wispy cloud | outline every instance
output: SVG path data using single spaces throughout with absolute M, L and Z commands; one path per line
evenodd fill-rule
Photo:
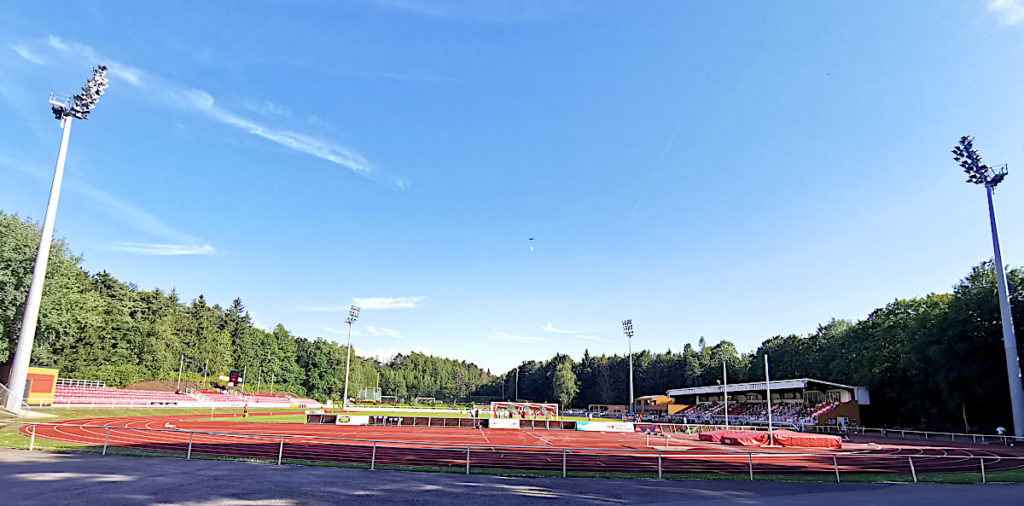
M 611 340 L 604 338 L 593 336 L 581 334 L 576 334 L 575 337 L 581 339 L 593 341 L 609 343 Z
M 196 237 L 176 229 L 147 211 L 98 189 L 87 183 L 73 179 L 68 179 L 66 184 L 69 191 L 85 196 L 98 204 L 100 208 L 114 219 L 118 220 L 147 235 L 161 239 L 166 242 L 156 243 L 128 242 L 107 246 L 112 249 L 129 252 L 154 255 L 205 255 L 215 253 L 215 248 Z M 44 171 L 34 170 L 23 164 L 0 156 L 0 165 L 5 165 L 40 179 L 45 179 L 49 177 Z
M 553 323 L 549 322 L 546 326 L 543 327 L 543 330 L 550 332 L 562 334 L 575 334 L 579 332 L 575 330 L 568 330 L 558 329 L 554 327 Z
M 428 17 L 461 21 L 492 23 L 540 23 L 549 20 L 555 10 L 564 10 L 565 3 L 558 0 L 492 0 L 486 1 L 468 0 L 370 0 L 375 4 L 388 9 Z
M 588 332 L 600 332 L 593 330 L 572 330 L 556 328 L 553 323 L 549 322 L 548 324 L 542 327 L 544 331 L 566 335 L 572 335 L 579 339 L 601 342 L 611 342 L 610 340 L 605 338 L 589 335 Z
M 273 142 L 336 164 L 347 168 L 361 175 L 368 176 L 373 170 L 368 161 L 353 150 L 326 142 L 292 131 L 272 128 L 241 117 L 218 105 L 210 94 L 202 90 L 192 89 L 167 89 L 169 94 L 177 105 L 204 113 L 217 120 Z
M 298 309 L 307 311 L 320 312 L 348 312 L 352 304 L 364 309 L 399 309 L 414 308 L 418 307 L 420 302 L 427 298 L 424 296 L 415 296 L 413 297 L 387 297 L 353 298 L 351 304 L 332 304 L 304 306 Z
M 988 10 L 994 13 L 999 19 L 1002 24 L 1009 25 L 1016 25 L 1024 21 L 1024 0 L 991 0 L 988 5 Z
M 10 44 L 8 47 L 15 52 L 22 58 L 34 64 L 41 65 L 45 63 L 43 59 L 34 53 L 25 46 L 21 44 Z
M 330 327 L 322 326 L 321 325 L 321 329 L 334 334 L 343 335 L 348 335 L 348 330 L 346 329 L 340 330 L 342 329 L 335 329 Z M 358 330 L 352 329 L 352 336 L 361 336 L 364 334 Z
M 108 247 L 115 250 L 148 255 L 174 256 L 185 255 L 207 255 L 215 253 L 216 249 L 208 244 L 197 246 L 192 246 L 173 244 L 143 243 L 118 243 Z
M 369 333 L 376 336 L 387 337 L 392 337 L 400 339 L 406 339 L 399 331 L 390 328 L 376 327 L 372 325 L 369 325 L 365 327 Z
M 415 308 L 427 297 L 424 296 L 414 296 L 410 297 L 382 297 L 356 298 L 352 299 L 355 304 L 363 309 L 392 309 Z
M 531 336 L 516 335 L 503 332 L 493 329 L 493 334 L 490 339 L 511 342 L 534 342 L 543 341 L 544 339 L 539 337 Z
M 104 62 L 112 79 L 121 79 L 130 84 L 144 90 L 152 96 L 176 107 L 193 110 L 213 119 L 282 146 L 310 155 L 346 168 L 360 175 L 376 180 L 383 178 L 400 189 L 405 189 L 409 183 L 400 177 L 378 175 L 372 165 L 354 149 L 298 132 L 266 125 L 244 117 L 217 103 L 213 96 L 204 90 L 186 87 L 169 80 L 107 58 L 88 46 L 67 41 L 51 35 L 48 40 L 49 46 L 62 52 L 75 54 L 91 61 Z M 271 113 L 280 116 L 291 115 L 287 110 L 268 101 L 252 101 L 253 108 L 258 104 L 263 113 Z

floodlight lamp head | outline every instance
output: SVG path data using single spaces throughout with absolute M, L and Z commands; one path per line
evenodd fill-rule
M 360 310 L 359 306 L 352 305 L 350 308 L 348 320 L 347 318 L 346 323 L 353 324 L 358 318 Z
M 968 176 L 967 182 L 977 184 L 987 184 L 989 181 L 989 175 L 991 168 L 987 165 L 982 163 L 982 159 L 978 152 L 973 146 L 973 138 L 965 135 L 961 137 L 956 146 L 952 150 L 953 158 L 961 167 Z

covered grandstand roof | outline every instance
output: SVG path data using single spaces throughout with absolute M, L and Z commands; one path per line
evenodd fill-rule
M 821 386 L 849 390 L 854 392 L 854 397 L 863 404 L 869 404 L 867 387 L 846 385 L 827 381 L 808 378 L 800 378 L 802 379 L 772 380 L 770 385 L 773 390 L 779 390 L 806 389 L 810 386 Z M 711 385 L 673 389 L 668 391 L 666 395 L 673 396 L 699 395 L 710 394 L 721 394 L 726 391 L 731 392 L 764 391 L 767 387 L 765 381 L 757 382 L 739 383 L 724 385 Z

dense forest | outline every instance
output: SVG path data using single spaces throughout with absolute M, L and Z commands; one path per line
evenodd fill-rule
M 730 382 L 763 379 L 763 354 L 770 354 L 773 378 L 809 377 L 869 387 L 873 404 L 863 411 L 866 423 L 948 429 L 990 430 L 996 425 L 1012 426 L 993 264 L 981 263 L 954 287 L 952 294 L 932 294 L 922 298 L 897 299 L 858 321 L 833 320 L 806 336 L 774 336 L 751 352 L 741 352 L 730 342 L 682 344 L 681 351 L 656 353 L 645 350 L 634 353 L 636 395 L 663 393 L 670 388 L 711 384 L 720 378 L 722 363 L 727 365 Z M 240 298 L 223 308 L 200 297 L 187 303 L 173 291 L 144 291 L 105 272 L 89 274 L 62 240 L 53 241 L 32 364 L 61 368 L 61 376 L 104 380 L 117 387 L 148 379 L 174 379 L 184 355 L 186 376 L 194 381 L 208 368 L 212 377 L 234 368 L 248 371 L 249 383 L 274 381 L 277 389 L 324 399 L 341 397 L 347 348 L 330 341 L 293 336 L 282 324 L 269 331 L 256 329 Z M 414 353 L 397 356 L 385 363 L 353 355 L 350 396 L 379 380 L 384 394 L 401 398 L 428 397 L 449 400 L 514 398 L 558 402 L 569 407 L 592 403 L 625 403 L 628 398 L 628 357 L 585 354 L 579 362 L 563 354 L 542 362 L 528 361 L 502 375 L 493 375 L 471 363 Z M 38 225 L 0 211 L 0 361 L 7 361 L 15 345 L 39 234 Z M 1008 271 L 1017 334 L 1024 335 L 1024 271 Z

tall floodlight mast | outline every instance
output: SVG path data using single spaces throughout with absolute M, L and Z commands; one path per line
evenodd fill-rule
M 349 381 L 349 374 L 350 360 L 352 353 L 351 347 L 352 327 L 359 317 L 360 307 L 353 305 L 350 308 L 349 317 L 345 320 L 349 327 L 349 332 L 347 349 L 345 381 L 343 396 L 343 409 L 347 409 Z
M 628 319 L 623 321 L 622 320 L 623 331 L 627 338 L 628 342 L 629 364 L 629 381 L 630 397 L 629 414 L 634 415 L 634 398 L 633 375 L 633 359 L 631 349 L 631 341 L 634 334 L 632 320 Z
M 28 369 L 38 320 L 40 304 L 60 192 L 72 118 L 86 119 L 108 85 L 105 66 L 100 65 L 93 69 L 93 75 L 82 88 L 82 92 L 69 98 L 59 97 L 51 92 L 49 101 L 53 115 L 60 123 L 62 134 L 54 175 L 28 292 L 26 300 L 18 342 L 10 371 L 8 385 L 9 395 L 5 403 L 6 409 L 13 412 L 20 412 L 26 386 Z
M 1008 170 L 1006 165 L 991 167 L 983 163 L 978 151 L 973 146 L 973 138 L 964 135 L 952 150 L 953 156 L 968 176 L 966 182 L 977 184 L 983 184 L 986 189 L 996 272 L 999 303 L 1003 335 L 1003 340 L 1009 384 L 1014 431 L 1017 437 L 1024 437 L 1024 388 L 1022 388 L 1021 375 L 1015 335 L 1004 267 L 1002 259 L 993 200 L 994 189 L 1006 177 Z

